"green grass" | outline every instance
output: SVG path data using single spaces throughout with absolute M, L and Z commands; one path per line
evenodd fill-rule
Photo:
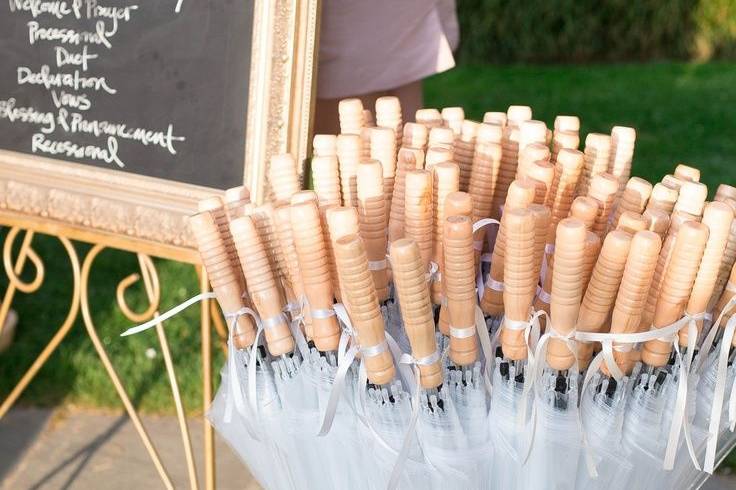
M 609 132 L 613 125 L 634 126 L 637 131 L 634 174 L 650 179 L 657 179 L 673 170 L 676 163 L 688 163 L 701 169 L 704 181 L 713 191 L 718 183 L 736 184 L 736 166 L 733 158 L 736 153 L 736 113 L 733 109 L 736 103 L 736 63 L 689 64 L 685 63 L 655 63 L 649 64 L 507 67 L 487 66 L 464 66 L 432 78 L 425 85 L 425 104 L 429 107 L 464 106 L 467 117 L 480 120 L 486 110 L 504 110 L 511 104 L 531 105 L 535 119 L 545 120 L 550 126 L 557 114 L 579 115 L 582 123 L 581 134 L 592 132 Z
M 689 64 L 652 64 L 524 67 L 464 66 L 426 81 L 426 105 L 437 107 L 459 105 L 464 107 L 469 118 L 480 119 L 486 110 L 504 110 L 511 104 L 531 104 L 536 118 L 552 123 L 556 114 L 575 114 L 582 118 L 583 132 L 608 131 L 614 125 L 632 125 L 638 130 L 634 173 L 655 180 L 683 161 L 702 169 L 703 179 L 713 190 L 718 182 L 736 184 L 733 156 L 736 152 L 736 110 L 736 90 L 736 63 Z M 139 268 L 134 255 L 116 251 L 105 251 L 95 262 L 90 292 L 93 315 L 101 337 L 137 406 L 148 412 L 166 412 L 174 410 L 154 330 L 123 339 L 117 335 L 130 325 L 116 307 L 114 292 L 119 281 Z M 65 317 L 71 292 L 70 266 L 58 239 L 39 236 L 33 244 L 45 261 L 47 278 L 42 289 L 34 295 L 18 294 L 13 305 L 21 318 L 13 348 L 0 355 L 0 398 L 4 398 Z M 22 397 L 22 404 L 50 404 L 66 402 L 89 406 L 118 408 L 120 404 L 80 320 Z M 176 365 L 185 405 L 191 411 L 201 410 L 198 307 L 194 307 L 167 323 L 166 329 Z M 162 289 L 161 309 L 168 309 L 197 292 L 196 277 L 192 267 L 165 261 L 157 261 Z M 142 288 L 136 285 L 127 298 L 141 312 L 147 305 Z M 152 361 L 144 354 L 151 347 L 159 354 Z M 215 373 L 223 359 L 216 349 Z M 79 244 L 78 249 L 83 254 L 89 247 Z M 0 286 L 4 289 L 8 282 L 3 278 Z

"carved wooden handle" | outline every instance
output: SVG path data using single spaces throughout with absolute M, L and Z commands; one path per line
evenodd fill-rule
M 246 211 L 245 215 L 252 218 L 264 247 L 268 258 L 272 273 L 280 278 L 288 281 L 288 273 L 282 252 L 277 241 L 273 216 L 275 212 L 270 202 L 257 207 L 253 207 Z M 241 262 L 242 267 L 242 258 L 240 258 Z
M 442 249 L 443 241 L 442 237 L 444 228 L 445 214 L 445 204 L 448 195 L 459 190 L 459 169 L 458 164 L 447 162 L 436 165 L 432 167 L 433 194 L 432 198 L 434 207 L 433 212 L 433 260 L 439 267 L 440 274 L 436 280 L 431 283 L 431 296 L 433 304 L 440 304 L 442 297 L 443 254 Z
M 698 182 L 700 181 L 700 171 L 696 168 L 682 164 L 678 164 L 675 169 L 674 174 L 675 177 L 681 180 L 687 181 Z
M 242 209 L 244 205 L 250 203 L 250 192 L 246 186 L 238 186 L 226 190 L 225 193 L 224 199 L 226 211 L 229 219 L 233 219 L 242 215 Z
M 700 223 L 693 221 L 687 221 L 680 226 L 670 260 L 666 271 L 657 303 L 652 326 L 659 328 L 666 326 L 679 319 L 684 311 L 701 261 L 708 235 L 708 227 Z M 645 343 L 642 352 L 642 361 L 649 365 L 657 367 L 663 366 L 668 362 L 672 346 L 670 341 L 653 340 Z
M 505 313 L 505 320 L 522 321 L 528 320 L 530 308 L 534 297 L 538 277 L 534 263 L 535 257 L 535 225 L 533 211 L 521 208 L 504 211 L 504 223 L 507 229 L 506 236 L 506 256 L 504 262 L 504 282 L 503 301 Z M 527 350 L 523 330 L 503 328 L 500 337 L 504 356 L 514 360 L 520 360 L 527 358 Z
M 636 137 L 636 132 L 633 128 L 621 126 L 614 126 L 611 132 L 611 145 L 608 171 L 618 179 L 619 183 L 619 195 L 624 187 L 630 175 Z
M 385 339 L 384 323 L 379 306 L 378 300 L 368 264 L 368 258 L 362 241 L 358 235 L 353 234 L 342 237 L 335 242 L 335 254 L 338 268 L 341 278 L 345 285 L 345 299 L 353 326 L 357 333 L 360 345 L 364 349 L 384 345 Z M 364 360 L 369 380 L 375 384 L 385 384 L 391 382 L 395 376 L 395 368 L 390 351 L 386 349 L 375 355 L 364 355 Z
M 344 302 L 344 296 L 346 287 L 339 276 L 337 268 L 334 247 L 336 241 L 340 238 L 347 235 L 359 233 L 358 218 L 357 211 L 351 207 L 340 207 L 334 206 L 328 208 L 324 211 L 327 233 L 330 244 L 328 252 L 335 262 L 334 265 L 336 278 L 333 276 L 333 284 L 337 285 L 340 289 L 339 299 Z
M 300 190 L 299 178 L 297 172 L 296 163 L 292 155 L 288 154 L 280 154 L 272 157 L 270 163 L 268 171 L 270 185 L 276 201 L 281 204 L 285 203 L 289 203 L 292 195 Z
M 391 129 L 394 133 L 395 145 L 397 149 L 401 146 L 402 132 L 402 125 L 403 123 L 401 105 L 398 97 L 394 96 L 383 96 L 376 99 L 375 105 L 376 123 L 377 127 L 383 127 Z
M 552 323 L 556 332 L 561 335 L 566 335 L 573 331 L 578 317 L 582 296 L 582 279 L 584 263 L 584 254 L 586 234 L 585 226 L 583 222 L 574 218 L 566 218 L 558 224 L 556 234 L 550 310 Z M 574 365 L 574 356 L 564 341 L 553 337 L 549 342 L 547 360 L 551 368 L 558 370 L 566 370 Z
M 714 310 L 713 315 L 714 318 L 717 318 L 721 313 L 730 300 L 736 295 L 736 289 L 727 287 L 722 293 Z M 735 263 L 730 272 L 728 282 L 733 285 L 736 285 L 736 265 Z M 726 321 L 721 321 L 720 329 L 725 327 Z
M 293 238 L 290 217 L 290 206 L 283 206 L 276 209 L 274 213 L 274 223 L 276 231 L 276 235 L 284 260 L 287 270 L 290 284 L 297 300 L 301 298 L 304 293 L 303 284 L 297 256 Z
M 453 131 L 456 135 L 460 134 L 463 122 L 465 118 L 465 113 L 462 107 L 444 107 L 441 112 L 441 116 L 443 120 L 445 125 Z
M 339 164 L 336 156 L 314 156 L 311 162 L 314 190 L 318 197 L 320 206 L 337 205 L 341 205 L 341 192 L 339 172 Z
M 661 240 L 664 240 L 670 224 L 670 218 L 668 213 L 661 209 L 653 208 L 647 208 L 642 215 L 643 218 L 647 220 L 648 224 L 647 229 L 658 234 Z
M 546 206 L 535 204 L 531 204 L 528 209 L 533 213 L 535 230 L 534 233 L 534 263 L 535 277 L 539 279 L 542 264 L 548 231 L 551 219 L 551 211 Z
M 357 190 L 356 177 L 357 167 L 362 157 L 362 140 L 358 135 L 350 134 L 342 134 L 337 136 L 337 152 L 343 205 L 357 207 Z
M 230 218 L 228 217 L 224 202 L 220 196 L 215 196 L 202 200 L 198 202 L 198 212 L 208 212 L 214 220 L 231 262 L 233 269 L 236 273 L 238 281 L 242 289 L 245 290 L 245 281 L 240 272 L 240 264 L 229 228 L 229 224 Z
M 591 231 L 598 215 L 599 209 L 599 205 L 596 199 L 586 196 L 578 196 L 573 200 L 570 210 L 570 216 L 583 221 L 587 230 Z
M 318 197 L 315 191 L 311 190 L 304 190 L 296 193 L 292 196 L 290 204 L 293 205 L 305 202 L 312 202 L 318 205 Z
M 730 229 L 734 216 L 732 209 L 727 204 L 720 202 L 712 202 L 707 204 L 704 211 L 702 223 L 708 227 L 709 232 L 706 244 L 690 297 L 687 304 L 686 311 L 692 314 L 698 314 L 706 311 L 711 296 L 717 280 L 721 262 L 727 243 Z M 688 329 L 684 328 L 679 333 L 679 339 L 681 347 L 687 345 L 688 335 Z M 702 321 L 696 322 L 700 331 L 702 328 Z
M 354 134 L 359 135 L 364 123 L 363 120 L 363 106 L 361 100 L 357 98 L 341 99 L 338 104 L 338 110 L 341 134 Z
M 388 240 L 391 242 L 404 237 L 404 213 L 406 173 L 411 170 L 421 169 L 424 158 L 424 152 L 416 148 L 403 147 L 399 151 L 397 162 L 397 167 L 391 204 L 388 229 Z
M 526 208 L 532 204 L 535 194 L 535 187 L 533 183 L 529 181 L 513 181 L 507 193 L 507 198 L 504 209 L 504 213 L 513 209 L 519 209 Z M 492 280 L 503 283 L 504 265 L 504 260 L 506 247 L 505 242 L 506 240 L 507 226 L 503 217 L 502 218 L 492 256 L 490 275 Z M 480 305 L 483 311 L 487 314 L 495 316 L 503 313 L 503 292 L 487 286 L 484 290 Z
M 497 111 L 490 111 L 484 113 L 483 119 L 483 123 L 495 124 L 502 127 L 506 126 L 507 122 L 507 115 L 505 112 Z
M 416 111 L 415 116 L 415 120 L 416 122 L 425 126 L 428 128 L 439 127 L 443 125 L 443 122 L 440 111 L 434 108 L 424 108 Z
M 328 134 L 318 134 L 314 135 L 312 144 L 314 157 L 332 156 L 336 156 L 336 147 L 337 143 L 336 139 L 336 135 Z
M 403 125 L 403 131 L 402 146 L 407 147 L 416 148 L 422 150 L 426 150 L 428 139 L 428 129 L 424 124 L 408 122 Z
M 542 121 L 529 119 L 521 122 L 519 125 L 519 148 L 520 154 L 527 146 L 535 143 L 545 145 L 546 142 L 547 128 L 546 124 Z M 547 155 L 549 155 L 549 150 L 547 146 Z M 521 163 L 521 154 L 519 160 Z
M 372 275 L 380 302 L 388 299 L 388 279 L 386 267 L 381 267 L 380 263 L 385 261 L 387 246 L 386 224 L 387 218 L 385 205 L 382 169 L 380 162 L 374 160 L 358 164 L 358 216 L 360 231 L 366 250 L 368 260 L 377 265 L 372 268 Z
M 412 239 L 400 239 L 392 244 L 390 253 L 394 280 L 398 297 L 405 329 L 410 341 L 413 356 L 420 360 L 433 355 L 437 352 L 437 348 L 432 310 L 427 283 L 426 270 L 417 245 Z M 421 385 L 425 388 L 435 388 L 442 383 L 441 361 L 420 365 L 419 369 L 421 373 Z
M 425 161 L 425 169 L 430 170 L 435 165 L 447 162 L 453 162 L 454 158 L 453 150 L 446 147 L 434 146 L 433 147 L 430 141 L 430 146 L 426 152 Z
M 331 281 L 328 260 L 320 218 L 319 212 L 314 202 L 304 202 L 291 207 L 290 211 L 291 223 L 295 246 L 304 284 L 305 293 L 309 303 L 313 326 L 313 338 L 318 351 L 328 351 L 337 349 L 340 335 L 340 330 L 337 320 L 332 311 L 333 297 L 334 293 Z
M 243 298 L 243 290 L 238 279 L 241 270 L 234 268 L 213 216 L 208 212 L 201 212 L 189 218 L 191 228 L 195 237 L 202 260 L 209 277 L 213 290 L 222 309 L 225 314 L 234 314 L 245 306 Z M 250 347 L 255 339 L 255 327 L 250 316 L 239 316 L 234 334 L 234 344 L 239 349 Z
M 598 215 L 592 229 L 600 238 L 604 235 L 608 226 L 608 220 L 614 205 L 616 195 L 618 191 L 618 180 L 612 175 L 604 171 L 598 173 L 591 178 L 588 188 L 588 196 L 596 199 L 599 203 Z
M 466 216 L 470 221 L 472 230 L 472 219 L 473 205 L 471 196 L 467 193 L 463 192 L 453 192 L 448 195 L 445 201 L 445 214 L 446 218 L 454 216 Z M 445 335 L 449 335 L 449 314 L 446 305 L 441 305 L 438 326 L 440 331 Z M 470 275 L 474 275 L 473 271 Z M 475 257 L 475 250 L 473 254 Z M 475 267 L 475 259 L 474 264 Z
M 555 177 L 550 195 L 550 201 L 546 204 L 550 207 L 552 215 L 548 237 L 548 243 L 554 243 L 555 237 L 555 229 L 560 221 L 568 216 L 574 198 L 577 185 L 583 165 L 583 155 L 581 151 L 570 149 L 562 149 L 557 156 L 556 164 Z
M 519 145 L 518 164 L 516 174 L 516 178 L 519 179 L 528 175 L 528 167 L 537 161 L 549 161 L 550 157 L 550 151 L 548 146 L 542 142 L 530 141 L 523 147 Z
M 452 153 L 454 149 L 455 134 L 452 129 L 445 127 L 436 127 L 430 129 L 429 133 L 428 144 L 429 149 L 436 148 L 442 148 L 449 151 L 450 159 L 444 161 L 452 161 Z
M 601 248 L 599 256 L 592 273 L 590 281 L 585 292 L 578 316 L 577 329 L 581 331 L 594 332 L 599 332 L 603 330 L 615 301 L 617 292 L 624 273 L 624 269 L 632 242 L 632 235 L 621 231 L 612 231 L 607 235 Z M 579 347 L 579 361 L 585 368 L 591 357 L 594 347 L 594 343 L 581 343 Z
M 500 144 L 481 141 L 479 134 L 476 146 L 468 191 L 473 199 L 474 207 L 473 220 L 477 220 L 488 217 L 492 214 L 492 206 L 495 187 L 498 173 L 500 168 L 502 151 Z M 483 124 L 481 128 L 491 125 Z
M 246 279 L 249 285 L 249 291 L 250 297 L 263 322 L 266 327 L 264 331 L 269 352 L 276 357 L 293 351 L 295 346 L 286 318 L 282 313 L 283 306 L 280 302 L 280 296 L 264 245 L 261 241 L 255 224 L 251 217 L 245 216 L 232 221 L 231 230 Z
M 553 134 L 551 157 L 551 162 L 556 163 L 559 152 L 564 149 L 578 150 L 580 143 L 580 137 L 578 131 L 562 130 L 558 130 L 556 129 Z
M 543 204 L 547 201 L 548 193 L 550 192 L 555 173 L 555 166 L 548 160 L 537 160 L 526 166 L 526 177 L 536 181 L 536 193 L 534 201 L 535 204 Z
M 611 146 L 611 136 L 599 133 L 589 133 L 586 138 L 585 142 L 584 159 L 584 167 L 577 190 L 577 194 L 587 195 L 593 177 L 601 173 L 607 172 Z M 616 187 L 618 190 L 618 179 L 613 178 L 616 180 Z
M 714 200 L 717 201 L 725 202 L 726 199 L 736 199 L 736 187 L 730 185 L 724 184 L 720 184 L 717 189 L 715 195 Z
M 405 236 L 414 240 L 417 244 L 421 252 L 422 260 L 427 271 L 432 253 L 432 207 L 432 174 L 426 170 L 413 170 L 406 173 L 405 194 Z
M 391 198 L 393 191 L 396 166 L 396 140 L 393 130 L 386 128 L 377 127 L 371 129 L 370 135 L 371 147 L 370 154 L 372 159 L 380 162 L 383 170 L 384 195 L 386 210 L 387 214 L 390 210 Z
M 468 216 L 455 215 L 448 217 L 445 221 L 443 237 L 444 243 L 445 267 L 443 280 L 447 299 L 447 310 L 449 315 L 450 331 L 450 346 L 449 351 L 450 359 L 456 364 L 462 366 L 473 364 L 478 358 L 478 350 L 475 332 L 475 310 L 474 257 L 472 223 Z M 458 329 L 459 335 L 454 333 L 453 329 Z M 462 335 L 468 332 L 472 333 L 468 336 Z
M 584 253 L 584 262 L 582 279 L 581 280 L 583 293 L 586 290 L 601 248 L 601 240 L 596 234 L 589 230 L 586 234 Z
M 616 229 L 621 230 L 633 235 L 639 231 L 646 230 L 649 226 L 648 220 L 642 215 L 627 211 L 625 212 L 619 217 Z
M 690 215 L 695 219 L 702 216 L 707 196 L 707 188 L 703 183 L 687 181 L 680 188 L 678 197 L 674 207 L 674 212 L 686 213 Z
M 641 231 L 634 234 L 631 244 L 625 267 L 612 315 L 611 328 L 611 333 L 634 333 L 638 331 L 641 317 L 646 299 L 647 291 L 652 281 L 661 245 L 661 241 L 657 235 L 650 231 Z M 630 352 L 622 352 L 614 351 L 614 357 L 619 365 L 626 373 L 630 373 L 633 366 Z
M 523 105 L 510 105 L 508 108 L 506 113 L 509 124 L 513 123 L 517 125 L 526 120 L 532 119 L 532 111 L 531 107 Z
M 580 121 L 579 117 L 575 116 L 563 115 L 559 115 L 555 117 L 553 128 L 556 130 L 565 131 L 579 131 L 580 127 Z
M 647 209 L 657 209 L 663 211 L 669 215 L 673 210 L 679 194 L 678 190 L 668 187 L 661 183 L 654 184 L 648 203 L 647 201 Z
M 464 192 L 468 191 L 471 173 L 472 173 L 473 162 L 475 151 L 476 137 L 480 124 L 474 121 L 468 120 L 462 121 L 461 133 L 455 142 L 454 151 L 454 156 L 455 162 L 460 166 L 460 190 Z
M 612 222 L 614 227 L 617 226 L 619 218 L 624 212 L 630 212 L 641 215 L 646 207 L 647 202 L 652 192 L 653 187 L 651 183 L 639 177 L 632 177 L 626 184 L 615 212 Z

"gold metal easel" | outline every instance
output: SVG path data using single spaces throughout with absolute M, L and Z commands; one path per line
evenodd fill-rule
M 209 282 L 206 272 L 199 266 L 196 252 L 153 245 L 147 247 L 137 243 L 133 249 L 125 238 L 101 235 L 93 239 L 85 230 L 55 226 L 50 231 L 41 220 L 19 220 L 3 217 L 10 229 L 4 243 L 2 257 L 9 284 L 0 305 L 0 334 L 16 292 L 32 294 L 40 288 L 45 278 L 45 265 L 32 246 L 33 237 L 38 232 L 54 236 L 60 240 L 69 258 L 72 269 L 73 289 L 69 310 L 62 324 L 7 397 L 0 405 L 0 419 L 6 414 L 71 329 L 80 312 L 88 335 L 133 424 L 166 488 L 173 489 L 172 482 L 99 337 L 93 321 L 88 294 L 91 269 L 96 258 L 107 247 L 131 251 L 150 248 L 153 254 L 193 264 L 198 274 L 200 291 L 209 292 Z M 149 254 L 135 251 L 141 272 L 131 274 L 119 282 L 116 291 L 116 300 L 121 311 L 131 322 L 140 323 L 158 316 L 160 297 L 160 285 L 157 271 Z M 162 323 L 157 323 L 156 330 L 174 400 L 188 472 L 190 488 L 194 490 L 198 488 L 197 473 L 184 410 L 166 335 Z M 212 400 L 211 329 L 213 322 L 224 349 L 227 332 L 217 305 L 206 299 L 201 306 L 201 341 L 203 384 L 203 405 L 206 410 Z M 213 429 L 205 418 L 204 429 L 205 485 L 207 490 L 215 488 L 215 458 Z M 149 304 L 145 311 L 137 313 L 127 305 L 124 292 L 135 283 L 142 280 Z M 71 240 L 85 241 L 95 243 L 81 262 Z M 36 272 L 31 281 L 25 282 L 20 278 L 29 260 Z M 13 260 L 13 245 L 22 233 L 22 240 L 17 257 Z

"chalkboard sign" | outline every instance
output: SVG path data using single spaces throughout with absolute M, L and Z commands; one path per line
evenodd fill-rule
M 0 7 L 0 149 L 24 153 L 191 184 L 223 189 L 243 183 L 248 91 L 254 0 L 5 0 Z

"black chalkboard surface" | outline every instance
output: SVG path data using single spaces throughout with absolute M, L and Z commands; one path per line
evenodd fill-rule
M 253 10 L 253 0 L 6 0 L 0 3 L 0 148 L 149 176 L 223 189 L 243 183 L 245 128 Z

